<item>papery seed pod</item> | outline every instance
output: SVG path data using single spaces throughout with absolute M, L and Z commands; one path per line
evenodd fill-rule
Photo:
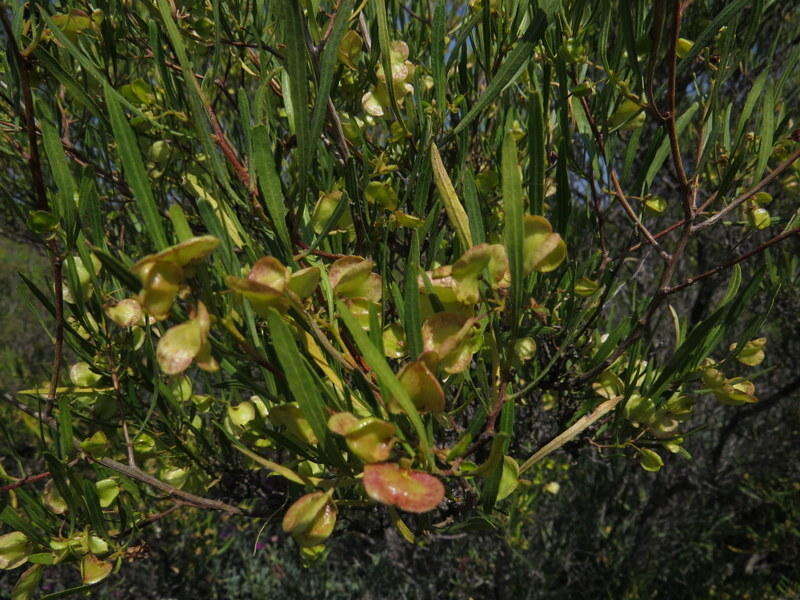
M 437 478 L 427 473 L 401 467 L 394 463 L 382 463 L 380 464 L 365 465 L 363 483 L 367 494 L 373 499 L 381 503 L 396 506 L 404 511 L 419 513 L 427 512 L 437 507 L 444 497 L 444 486 Z
M 663 461 L 660 455 L 656 452 L 647 448 L 638 448 L 639 456 L 639 460 L 641 467 L 645 470 L 653 472 L 660 470 L 664 465 Z
M 567 250 L 566 245 L 560 235 L 553 232 L 551 224 L 543 217 L 531 215 L 525 215 L 524 220 L 523 255 L 524 270 L 527 275 L 533 271 L 544 273 L 552 271 L 558 267 L 566 258 Z
M 7 570 L 13 569 L 27 562 L 29 556 L 32 550 L 32 545 L 25 534 L 19 531 L 15 531 L 0 536 L 0 569 Z
M 381 462 L 388 459 L 395 441 L 396 427 L 392 424 L 386 421 L 372 417 L 359 419 L 350 413 L 345 412 L 332 415 L 327 423 L 330 430 L 338 434 L 344 436 L 349 449 L 363 461 L 368 463 Z
M 335 505 L 331 502 L 332 490 L 328 492 L 315 492 L 302 496 L 289 508 L 283 518 L 282 525 L 283 530 L 291 535 L 301 547 L 314 547 L 325 541 L 332 533 L 336 523 L 337 513 Z

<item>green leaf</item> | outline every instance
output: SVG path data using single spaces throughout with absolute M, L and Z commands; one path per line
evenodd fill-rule
M 515 408 L 513 401 L 508 401 L 503 406 L 500 418 L 499 430 L 493 441 L 489 461 L 489 469 L 486 482 L 482 489 L 480 501 L 485 512 L 491 513 L 497 501 L 504 473 L 507 468 L 505 458 L 513 432 L 513 428 Z M 519 467 L 517 466 L 515 475 L 519 476 Z
M 126 178 L 130 186 L 140 213 L 146 233 L 154 245 L 158 250 L 165 248 L 168 244 L 162 221 L 156 204 L 134 132 L 127 121 L 115 96 L 107 86 L 105 90 L 105 97 L 111 123 L 118 148 L 117 148 Z
M 106 94 L 114 97 L 116 101 L 135 113 L 137 116 L 145 118 L 154 125 L 158 126 L 151 118 L 143 113 L 120 94 L 112 88 L 110 84 L 90 58 L 85 55 L 61 30 L 53 21 L 51 17 L 44 12 L 44 7 L 40 7 L 42 19 L 48 24 L 49 29 L 63 47 L 80 63 L 81 67 L 97 81 L 101 84 Z M 56 65 L 52 61 L 51 66 Z M 82 84 L 77 84 L 80 88 Z M 85 89 L 85 85 L 81 87 Z
M 422 452 L 430 465 L 434 465 L 431 444 L 427 431 L 418 412 L 406 390 L 390 368 L 381 352 L 374 346 L 346 305 L 341 301 L 337 301 L 336 305 L 339 316 L 345 324 L 366 362 L 374 371 L 378 379 L 404 411 L 408 417 L 417 434 Z
M 81 592 L 91 589 L 92 584 L 88 584 L 74 587 L 41 596 L 39 600 L 55 600 L 57 599 L 75 595 Z
M 392 82 L 391 41 L 389 36 L 388 21 L 385 0 L 373 0 L 372 4 L 374 4 L 378 27 L 378 38 L 380 49 L 380 55 L 381 65 L 387 81 L 386 89 L 388 94 L 393 115 L 405 130 L 406 128 L 402 116 L 399 109 L 395 92 L 395 88 Z
M 486 241 L 485 231 L 485 227 L 481 210 L 476 183 L 471 169 L 465 166 L 463 170 L 463 187 L 465 207 L 473 243 L 477 245 Z
M 286 223 L 286 208 L 279 177 L 275 165 L 269 142 L 267 131 L 263 125 L 258 125 L 251 131 L 251 138 L 253 142 L 253 163 L 259 186 L 278 237 L 282 244 L 283 254 L 282 258 L 284 263 L 291 264 L 292 250 L 292 245 Z
M 733 19 L 741 16 L 743 7 L 747 6 L 753 0 L 734 0 L 719 11 L 713 20 L 711 20 L 698 37 L 694 40 L 694 44 L 691 51 L 680 62 L 678 69 L 678 75 L 691 66 L 698 55 L 706 46 L 706 41 L 718 34 L 720 28 L 724 26 Z
M 522 38 L 508 54 L 505 60 L 492 79 L 480 97 L 449 135 L 454 136 L 461 132 L 479 116 L 483 109 L 496 99 L 510 82 L 519 74 L 520 70 L 533 55 L 535 47 L 545 31 L 547 24 L 545 13 L 538 9 L 532 10 L 531 23 Z
M 502 181 L 504 216 L 505 220 L 504 240 L 511 276 L 511 302 L 512 328 L 516 331 L 519 311 L 521 310 L 523 295 L 525 287 L 525 279 L 523 267 L 523 192 L 517 154 L 516 143 L 511 132 L 507 130 L 503 139 L 502 154 Z
M 311 144 L 316 142 L 310 135 L 308 110 L 309 86 L 309 79 L 306 66 L 306 46 L 304 38 L 303 15 L 300 4 L 292 0 L 282 0 L 282 27 L 286 49 L 286 71 L 289 83 L 289 95 L 291 100 L 294 131 L 297 137 L 297 146 L 299 158 L 298 177 L 301 190 L 305 190 L 312 154 Z
M 67 231 L 71 230 L 77 217 L 76 200 L 77 186 L 68 165 L 58 131 L 48 119 L 41 119 L 40 124 L 44 150 L 55 182 L 59 191 L 59 213 L 64 221 L 64 226 Z
M 442 121 L 447 110 L 446 99 L 447 82 L 446 78 L 445 61 L 445 16 L 446 2 L 443 0 L 438 0 L 433 11 L 431 59 L 431 69 L 434 82 L 434 90 L 436 101 L 436 108 L 439 115 L 439 119 Z
M 530 209 L 531 214 L 543 214 L 546 159 L 546 126 L 545 115 L 542 104 L 541 92 L 534 90 L 531 95 L 529 108 L 528 131 L 527 139 L 528 143 L 529 164 L 528 175 L 528 190 Z
M 158 0 L 158 8 L 168 36 L 178 58 L 182 73 L 192 118 L 192 123 L 204 153 L 209 160 L 214 173 L 232 198 L 237 198 L 236 194 L 230 187 L 230 179 L 227 171 L 221 160 L 219 153 L 211 136 L 209 117 L 206 107 L 208 104 L 196 79 L 193 65 L 188 56 L 182 36 L 172 17 L 172 6 L 165 0 Z
M 468 250 L 473 244 L 468 217 L 456 193 L 451 180 L 444 166 L 438 149 L 435 144 L 431 144 L 430 152 L 434 179 L 435 183 L 445 207 L 447 215 L 458 236 L 464 251 Z
M 762 105 L 762 122 L 759 135 L 760 141 L 757 164 L 754 172 L 752 176 L 752 180 L 754 184 L 760 181 L 765 171 L 773 149 L 773 138 L 775 127 L 776 106 L 774 81 L 771 78 L 767 86 Z
M 11 591 L 10 600 L 33 600 L 33 599 L 41 581 L 43 568 L 42 566 L 37 564 L 30 567 L 22 573 Z
M 323 448 L 323 452 L 332 457 L 336 456 L 327 425 L 326 409 L 321 394 L 309 372 L 306 364 L 298 349 L 293 335 L 280 313 L 273 308 L 267 308 L 266 316 L 275 351 L 292 395 L 298 403 L 301 410 Z
M 416 358 L 422 351 L 421 322 L 420 296 L 419 292 L 418 275 L 420 269 L 419 260 L 419 235 L 415 230 L 411 236 L 411 242 L 404 275 L 404 300 L 403 323 L 409 356 Z
M 638 448 L 640 464 L 642 468 L 648 471 L 655 472 L 661 469 L 665 465 L 659 454 L 654 451 L 647 448 Z
M 31 543 L 26 535 L 20 531 L 14 531 L 0 535 L 0 569 L 5 570 L 15 569 L 23 564 L 27 561 L 32 549 Z
M 734 136 L 738 144 L 744 132 L 747 122 L 751 115 L 757 101 L 763 91 L 765 85 L 769 74 L 768 70 L 764 70 L 756 80 L 748 93 L 738 118 Z
M 313 141 L 319 138 L 327 108 L 338 60 L 338 52 L 340 44 L 346 30 L 352 7 L 352 0 L 345 0 L 339 4 L 330 34 L 326 40 L 320 61 L 319 74 L 320 78 L 317 90 L 317 94 L 309 128 L 309 140 Z

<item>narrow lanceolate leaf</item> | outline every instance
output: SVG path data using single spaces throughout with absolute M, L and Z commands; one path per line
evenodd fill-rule
M 75 195 L 77 191 L 77 186 L 68 165 L 57 129 L 49 120 L 41 119 L 40 124 L 44 148 L 52 174 L 58 188 L 61 201 L 60 211 L 62 218 L 75 213 Z
M 533 55 L 534 48 L 542 36 L 547 24 L 546 17 L 543 11 L 537 9 L 532 12 L 531 23 L 523 37 L 509 54 L 477 101 L 456 127 L 452 130 L 451 135 L 456 135 L 462 131 L 475 120 L 487 105 L 494 101 L 518 73 L 525 64 Z
M 310 140 L 315 140 L 319 137 L 326 112 L 338 59 L 338 49 L 346 29 L 352 6 L 352 0 L 346 0 L 340 4 L 336 14 L 331 32 L 326 42 L 320 61 L 318 90 L 312 115 L 309 136 Z
M 486 242 L 485 228 L 474 175 L 470 169 L 466 167 L 463 172 L 463 191 L 465 203 L 465 207 L 468 217 L 469 225 L 472 236 L 472 241 L 476 245 Z
M 284 262 L 289 262 L 292 255 L 292 246 L 286 222 L 286 209 L 280 181 L 273 158 L 266 129 L 262 124 L 253 128 L 251 137 L 253 144 L 253 161 L 259 187 L 263 196 L 278 237 L 284 248 Z
M 105 88 L 105 96 L 119 156 L 123 167 L 123 171 L 132 191 L 141 216 L 145 231 L 155 247 L 159 250 L 165 248 L 168 244 L 161 217 L 156 204 L 135 135 L 122 110 L 114 94 L 110 92 L 110 88 Z
M 444 166 L 437 145 L 431 144 L 431 162 L 435 183 L 444 204 L 449 219 L 458 236 L 464 251 L 472 247 L 473 243 L 467 215 L 457 195 L 450 178 Z
M 82 85 L 55 60 L 46 50 L 41 43 L 36 49 L 34 54 L 38 65 L 42 67 L 62 84 L 76 101 L 92 113 L 92 115 L 107 125 L 107 121 L 105 115 L 97 104 L 94 98 L 90 97 Z
M 387 78 L 387 82 L 391 81 L 392 66 L 391 63 L 391 40 L 389 35 L 388 22 L 385 0 L 373 0 L 378 24 L 378 37 L 380 49 L 381 66 Z M 387 90 L 393 115 L 401 124 L 405 129 L 393 85 L 387 85 Z
M 691 50 L 681 61 L 679 65 L 678 72 L 680 74 L 686 69 L 691 67 L 697 57 L 707 46 L 707 41 L 717 35 L 721 28 L 741 14 L 742 9 L 753 1 L 751 0 L 734 0 L 717 13 L 714 19 L 708 23 L 708 24 L 698 37 L 694 40 L 694 44 Z
M 286 49 L 287 71 L 289 82 L 289 89 L 292 107 L 299 159 L 299 178 L 302 190 L 304 189 L 308 174 L 307 170 L 310 165 L 311 151 L 310 144 L 315 142 L 310 138 L 309 119 L 307 108 L 309 95 L 308 90 L 309 83 L 306 65 L 306 49 L 303 30 L 303 15 L 299 4 L 293 0 L 283 0 L 283 20 L 282 24 L 285 38 Z
M 48 29 L 58 41 L 80 64 L 82 68 L 102 85 L 107 94 L 114 96 L 119 102 L 138 116 L 142 116 L 155 123 L 150 117 L 145 115 L 128 101 L 124 97 L 111 87 L 107 80 L 91 59 L 84 54 L 54 22 L 50 16 L 40 6 L 42 19 L 47 23 Z
M 765 170 L 769 159 L 772 153 L 775 122 L 776 105 L 775 98 L 775 86 L 771 79 L 767 86 L 762 106 L 762 122 L 760 132 L 760 144 L 757 165 L 752 177 L 754 183 L 760 181 Z
M 503 142 L 502 151 L 502 182 L 503 202 L 505 217 L 505 228 L 504 235 L 511 276 L 511 293 L 513 324 L 517 322 L 516 317 L 521 307 L 524 288 L 523 255 L 523 193 L 517 155 L 516 143 L 511 132 L 506 132 Z
M 434 12 L 432 31 L 432 50 L 431 63 L 437 112 L 442 120 L 446 110 L 446 82 L 445 59 L 445 4 L 444 0 L 439 0 L 436 5 Z
M 769 72 L 765 70 L 759 76 L 753 84 L 746 98 L 741 110 L 738 114 L 737 124 L 735 130 L 734 136 L 737 144 L 744 132 L 747 122 L 750 117 L 758 99 L 763 91 Z
M 356 319 L 343 302 L 337 300 L 337 309 L 340 317 L 345 324 L 368 365 L 372 368 L 381 384 L 392 396 L 407 415 L 419 439 L 420 448 L 430 464 L 433 465 L 433 459 L 431 451 L 431 445 L 426 429 L 418 412 L 406 390 L 392 371 L 381 352 L 374 346 Z
M 272 308 L 268 308 L 265 313 L 277 357 L 282 368 L 289 388 L 304 415 L 324 449 L 331 449 L 325 407 L 321 394 L 309 372 L 290 329 L 279 312 Z
M 403 326 L 405 331 L 408 354 L 415 359 L 422 351 L 420 294 L 418 284 L 419 262 L 419 237 L 416 230 L 413 234 L 404 276 L 404 289 L 405 301 Z
M 546 150 L 545 142 L 546 124 L 541 95 L 537 90 L 532 95 L 530 100 L 528 126 L 528 150 L 529 154 L 528 187 L 531 214 L 542 214 L 544 202 L 545 176 L 546 160 L 545 156 Z
M 192 123 L 204 153 L 209 160 L 216 176 L 233 198 L 237 195 L 230 189 L 230 178 L 217 150 L 211 135 L 210 123 L 207 108 L 207 102 L 204 98 L 200 87 L 196 79 L 193 65 L 186 50 L 182 35 L 172 16 L 172 6 L 165 0 L 158 0 L 158 7 L 168 37 L 175 51 L 181 68 L 192 117 Z

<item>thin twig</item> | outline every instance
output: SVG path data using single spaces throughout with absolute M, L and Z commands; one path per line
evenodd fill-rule
M 52 473 L 48 471 L 24 477 L 4 486 L 0 487 L 0 493 L 9 491 L 23 486 L 32 483 L 51 477 Z M 69 467 L 75 465 L 80 459 L 74 459 L 69 463 Z
M 781 163 L 758 183 L 736 198 L 730 203 L 715 214 L 704 221 L 698 223 L 693 227 L 693 231 L 699 231 L 717 223 L 726 215 L 735 209 L 764 188 L 777 178 L 780 174 L 795 163 L 800 157 L 800 148 L 792 153 L 788 158 Z
M 768 248 L 794 235 L 800 234 L 800 227 L 785 232 L 776 236 L 765 242 L 753 250 L 726 262 L 721 265 L 690 278 L 679 284 L 672 287 L 665 291 L 666 294 L 672 294 L 688 287 L 703 279 L 714 275 L 765 251 Z
M 10 22 L 4 9 L 0 9 L 0 20 L 6 33 L 8 44 L 19 68 L 19 78 L 23 104 L 23 117 L 29 145 L 28 165 L 36 200 L 37 208 L 42 211 L 49 211 L 49 206 L 45 186 L 45 180 L 38 148 L 37 131 L 30 80 L 30 58 L 21 53 Z M 45 404 L 40 412 L 39 418 L 47 418 L 55 401 L 63 357 L 64 326 L 63 309 L 63 260 L 60 254 L 57 241 L 54 237 L 47 240 L 46 244 L 50 252 L 51 266 L 55 296 L 55 312 L 56 326 L 50 387 Z
M 609 176 L 612 182 L 616 199 L 621 205 L 629 218 L 644 237 L 649 244 L 655 249 L 664 260 L 670 260 L 670 256 L 660 245 L 649 230 L 643 224 L 630 205 L 620 183 L 615 170 L 611 165 L 607 165 Z M 599 130 L 592 114 L 586 98 L 581 98 L 581 103 L 584 113 L 592 131 L 594 138 L 601 153 L 605 156 L 605 145 L 602 134 Z
M 153 477 L 136 467 L 131 467 L 107 457 L 98 458 L 89 456 L 89 460 L 160 490 L 172 497 L 177 498 L 191 505 L 201 508 L 219 511 L 234 515 L 243 515 L 244 511 L 239 508 L 220 501 L 205 498 L 186 492 Z
M 679 144 L 676 123 L 677 51 L 677 44 L 680 32 L 682 11 L 680 0 L 673 0 L 674 6 L 672 16 L 672 33 L 668 55 L 668 110 L 665 121 L 670 143 L 672 159 L 678 180 L 683 192 L 684 218 L 691 218 L 693 207 L 692 197 L 693 199 L 692 187 L 687 177 Z
M 7 485 L 0 487 L 0 493 L 9 491 L 40 480 L 49 478 L 52 474 L 48 471 L 33 475 L 27 476 Z
M 87 454 L 86 459 L 101 465 L 160 490 L 172 497 L 177 498 L 189 504 L 200 508 L 219 511 L 234 515 L 245 515 L 244 510 L 220 501 L 204 498 L 179 489 L 156 478 L 146 473 L 137 467 L 129 466 L 107 457 L 94 457 Z M 2 396 L 8 403 L 35 418 L 37 413 L 8 394 Z M 55 419 L 47 417 L 43 421 L 52 426 L 55 425 Z M 79 442 L 75 440 L 75 448 L 82 451 Z

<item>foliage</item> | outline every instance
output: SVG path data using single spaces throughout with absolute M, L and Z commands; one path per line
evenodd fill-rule
M 31 598 L 42 575 L 70 563 L 81 573 L 76 592 L 104 580 L 132 556 L 147 527 L 186 507 L 221 512 L 236 520 L 280 520 L 306 563 L 321 562 L 336 549 L 336 537 L 388 524 L 408 543 L 497 530 L 519 546 L 532 513 L 556 482 L 538 476 L 545 460 L 562 447 L 577 453 L 575 482 L 592 489 L 580 466 L 598 461 L 651 478 L 698 458 L 689 450 L 723 405 L 759 407 L 756 380 L 770 368 L 769 310 L 781 287 L 795 286 L 800 265 L 789 248 L 800 229 L 791 201 L 798 187 L 800 148 L 791 115 L 797 104 L 797 9 L 772 2 L 583 2 L 338 2 L 172 3 L 168 1 L 4 5 L 3 130 L 9 167 L 0 174 L 11 197 L 4 223 L 48 251 L 52 281 L 24 281 L 55 321 L 53 371 L 8 399 L 36 450 L 43 476 L 4 475 L 0 568 L 25 567 L 14 597 Z M 537 426 L 557 414 L 555 432 Z

